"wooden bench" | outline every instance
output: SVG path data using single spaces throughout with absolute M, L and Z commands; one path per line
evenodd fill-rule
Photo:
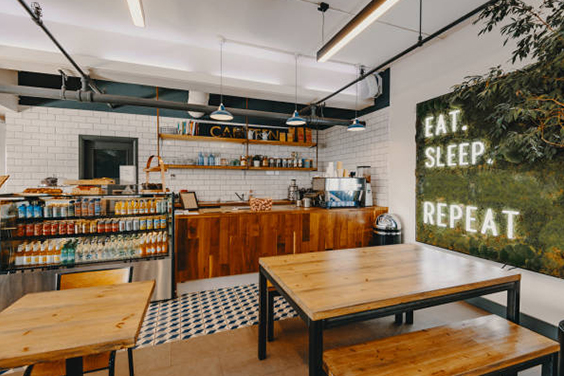
M 542 364 L 543 375 L 557 376 L 559 343 L 499 317 L 492 315 L 461 322 L 386 338 L 348 347 L 329 350 L 323 353 L 323 367 L 328 376 L 390 376 L 407 375 L 428 376 L 432 375 L 451 376 L 458 375 L 471 376 L 499 374 L 504 375 L 514 374 L 518 371 Z

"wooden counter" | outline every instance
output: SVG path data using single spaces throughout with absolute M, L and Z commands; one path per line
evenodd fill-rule
M 338 209 L 305 208 L 277 205 L 270 212 L 252 213 L 248 209 L 236 210 L 230 207 L 211 209 L 202 209 L 199 215 L 176 215 L 175 243 L 177 282 L 255 272 L 258 272 L 258 261 L 259 257 L 338 249 L 355 248 L 369 246 L 372 236 L 372 226 L 377 216 L 388 211 L 386 207 Z

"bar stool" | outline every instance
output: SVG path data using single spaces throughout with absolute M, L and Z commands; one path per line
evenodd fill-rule
M 132 266 L 127 268 L 111 269 L 66 273 L 57 275 L 56 289 L 60 290 L 127 283 L 130 283 L 132 278 Z M 116 351 L 109 352 L 87 356 L 83 357 L 84 373 L 91 373 L 107 369 L 109 376 L 114 376 L 115 372 L 115 357 Z M 66 369 L 65 360 L 52 362 L 40 363 L 33 365 L 27 367 L 23 376 L 62 376 L 66 375 Z M 132 349 L 128 347 L 128 351 L 129 372 L 130 376 L 134 376 L 133 358 Z

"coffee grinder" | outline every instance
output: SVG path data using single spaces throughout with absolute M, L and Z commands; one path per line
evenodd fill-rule
M 371 166 L 357 166 L 357 172 L 356 176 L 359 178 L 363 178 L 366 180 L 366 184 L 364 185 L 363 204 L 364 207 L 373 207 L 373 196 L 371 182 L 371 171 L 370 173 Z

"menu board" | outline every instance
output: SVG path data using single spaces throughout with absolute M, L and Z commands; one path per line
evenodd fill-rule
M 491 153 L 500 149 L 489 136 L 492 125 L 486 113 L 459 104 L 454 106 L 447 95 L 417 104 L 416 141 L 417 154 L 416 177 L 416 201 L 417 241 L 558 277 L 564 278 L 564 153 L 559 153 L 552 159 L 532 163 L 524 161 L 510 150 L 499 153 Z

